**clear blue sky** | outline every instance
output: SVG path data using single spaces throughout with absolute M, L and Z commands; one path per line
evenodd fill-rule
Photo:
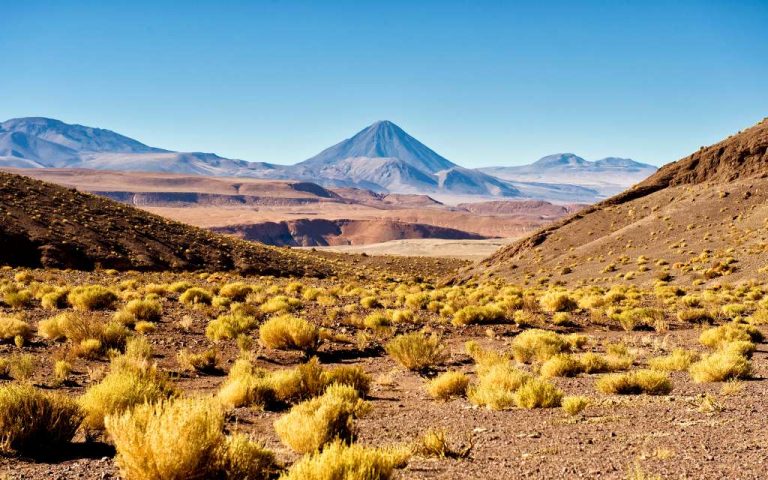
M 0 118 L 43 116 L 114 130 L 154 146 L 178 150 L 214 152 L 231 158 L 286 163 L 301 161 L 377 120 L 389 118 L 442 155 L 465 166 L 527 163 L 549 153 L 568 151 L 593 159 L 616 154 L 655 164 L 667 163 L 750 125 L 768 115 L 768 1 L 598 1 L 588 2 L 434 1 L 176 1 L 68 1 L 0 0 L 0 53 Z

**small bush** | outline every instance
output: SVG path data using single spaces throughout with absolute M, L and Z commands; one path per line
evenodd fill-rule
M 341 441 L 334 441 L 328 445 L 321 451 L 304 457 L 297 461 L 286 474 L 282 476 L 280 480 L 388 480 L 393 477 L 394 469 L 404 467 L 411 454 L 405 449 L 387 449 L 371 448 L 356 444 L 347 444 Z
M 0 450 L 7 453 L 20 453 L 34 456 L 48 453 L 61 447 L 72 439 L 82 420 L 82 414 L 76 403 L 69 398 L 53 393 L 45 392 L 25 384 L 7 384 L 0 387 Z
M 68 362 L 64 360 L 57 360 L 54 365 L 53 371 L 55 380 L 58 385 L 62 384 L 67 381 L 72 370 L 72 365 Z
M 675 349 L 671 354 L 650 359 L 648 363 L 650 368 L 654 370 L 665 371 L 686 371 L 692 363 L 698 358 L 698 354 L 695 352 L 682 349 Z
M 466 374 L 458 371 L 449 371 L 441 374 L 427 383 L 427 391 L 433 399 L 447 400 L 452 397 L 465 395 L 469 383 L 469 379 Z
M 747 378 L 751 375 L 752 367 L 750 362 L 743 356 L 733 352 L 723 351 L 716 352 L 691 365 L 689 369 L 691 376 L 696 383 L 715 382 L 719 382 L 734 379 L 740 379 Z
M 515 405 L 514 394 L 522 385 L 531 379 L 530 375 L 511 366 L 509 361 L 501 363 L 493 364 L 479 374 L 477 383 L 468 388 L 467 395 L 471 403 L 481 406 L 485 406 L 494 410 L 502 410 Z
M 0 317 L 0 341 L 10 341 L 17 342 L 17 338 L 21 339 L 22 342 L 32 338 L 32 328 L 27 322 L 18 318 L 10 317 Z
M 306 352 L 314 351 L 319 346 L 320 340 L 320 333 L 317 327 L 305 320 L 286 314 L 271 319 L 262 324 L 259 330 L 259 335 L 261 343 L 268 348 L 287 350 L 300 350 Z
M 181 303 L 194 306 L 195 305 L 210 305 L 213 297 L 213 294 L 208 290 L 197 287 L 191 287 L 186 290 L 180 295 L 179 300 Z
M 248 332 L 254 329 L 258 325 L 258 321 L 255 317 L 238 313 L 222 315 L 207 324 L 206 331 L 206 336 L 215 343 L 226 339 L 235 339 L 240 335 Z
M 289 312 L 298 309 L 301 305 L 301 301 L 295 298 L 282 295 L 278 295 L 269 299 L 259 307 L 261 312 L 267 314 L 286 312 Z
M 705 309 L 701 308 L 688 308 L 690 309 L 681 310 L 677 313 L 677 317 L 679 321 L 689 323 L 699 324 L 708 323 L 713 323 L 714 319 L 712 315 Z
M 517 390 L 514 395 L 514 401 L 516 405 L 521 408 L 531 409 L 536 408 L 550 408 L 559 407 L 563 396 L 563 392 L 553 385 L 541 379 L 534 378 L 522 384 Z
M 41 298 L 41 306 L 46 309 L 51 310 L 55 310 L 65 308 L 67 307 L 67 296 L 70 290 L 63 288 L 59 288 L 51 292 L 45 293 Z
M 610 353 L 606 355 L 601 355 L 593 352 L 589 352 L 582 355 L 579 360 L 582 366 L 583 372 L 588 374 L 614 372 L 628 369 L 633 365 L 634 359 L 630 355 L 622 354 Z
M 99 383 L 89 387 L 79 400 L 80 405 L 86 414 L 84 424 L 88 429 L 99 430 L 104 428 L 104 418 L 108 415 L 119 414 L 136 406 L 146 403 L 154 403 L 175 395 L 176 391 L 164 375 L 153 366 L 147 365 L 123 356 L 112 360 L 110 371 Z
M 464 448 L 460 449 L 452 446 L 449 441 L 445 430 L 441 429 L 429 429 L 420 440 L 415 449 L 419 454 L 428 457 L 447 458 L 460 459 L 468 457 L 471 451 L 472 445 L 471 443 Z
M 665 373 L 649 370 L 640 370 L 622 374 L 610 374 L 598 379 L 596 386 L 599 391 L 608 394 L 631 395 L 644 393 L 651 395 L 667 395 L 672 389 L 672 385 Z
M 68 293 L 67 298 L 70 305 L 76 310 L 84 311 L 105 310 L 112 309 L 118 298 L 116 294 L 111 290 L 100 285 L 92 285 L 88 286 L 82 286 L 76 287 Z
M 252 479 L 258 480 L 271 478 L 277 470 L 274 457 L 271 453 L 241 434 L 228 437 L 223 434 L 224 416 L 220 408 L 214 402 L 189 399 L 178 399 L 154 404 L 142 404 L 133 410 L 106 418 L 106 428 L 117 450 L 116 462 L 120 469 L 122 478 L 130 480 L 205 478 Z
M 433 367 L 441 362 L 444 357 L 444 349 L 438 336 L 417 332 L 400 335 L 395 337 L 386 344 L 385 348 L 388 354 L 399 364 L 408 370 L 417 371 Z
M 241 282 L 225 284 L 219 291 L 219 296 L 225 297 L 233 301 L 238 302 L 244 301 L 249 294 L 253 292 L 253 287 Z
M 561 404 L 562 409 L 569 415 L 576 415 L 580 413 L 587 407 L 590 405 L 591 401 L 588 397 L 578 396 L 567 396 L 562 399 Z
M 473 324 L 500 323 L 506 321 L 506 313 L 501 307 L 495 304 L 491 304 L 484 306 L 476 306 L 472 305 L 466 306 L 458 310 L 453 316 L 452 323 L 455 326 L 463 326 Z
M 339 384 L 350 386 L 356 390 L 361 398 L 367 396 L 370 390 L 371 378 L 362 367 L 356 366 L 348 366 L 344 365 L 333 368 L 323 373 L 324 382 L 328 385 Z
M 567 354 L 558 354 L 543 363 L 540 370 L 540 374 L 544 377 L 548 378 L 557 377 L 573 377 L 584 371 L 584 367 L 580 361 L 572 356 Z
M 13 379 L 21 381 L 25 381 L 32 378 L 36 369 L 36 358 L 31 354 L 22 353 L 24 354 L 12 354 L 8 360 L 8 372 Z
M 230 370 L 217 395 L 222 404 L 227 407 L 238 407 L 251 405 L 262 408 L 274 401 L 275 395 L 273 384 L 267 370 L 255 368 L 247 359 L 242 358 L 237 360 Z
M 721 326 L 708 329 L 702 332 L 698 340 L 704 345 L 711 348 L 719 348 L 725 343 L 737 341 L 747 341 L 754 342 L 761 341 L 763 337 L 760 331 L 755 327 L 751 325 L 732 323 L 728 323 Z
M 185 349 L 178 353 L 177 357 L 177 361 L 182 370 L 193 372 L 212 372 L 216 371 L 217 359 L 217 353 L 215 349 L 209 349 L 200 353 L 191 353 L 189 350 Z
M 366 316 L 363 320 L 363 324 L 365 328 L 370 329 L 376 329 L 384 327 L 389 326 L 391 322 L 388 317 L 384 314 L 379 312 L 375 312 Z
M 136 321 L 145 321 L 156 322 L 161 319 L 163 311 L 162 305 L 158 300 L 148 299 L 135 299 L 128 302 L 122 310 L 131 316 Z
M 275 421 L 274 426 L 279 437 L 283 443 L 298 453 L 307 453 L 319 450 L 323 445 L 337 439 L 347 441 L 353 440 L 353 420 L 365 414 L 369 409 L 369 404 L 360 399 L 355 389 L 349 386 L 333 385 L 327 389 L 323 395 L 306 401 L 294 406 L 289 413 Z
M 539 303 L 543 310 L 549 312 L 569 312 L 578 308 L 578 302 L 571 297 L 566 293 L 553 291 L 555 292 L 548 292 L 540 298 Z
M 571 349 L 563 337 L 552 331 L 536 329 L 527 330 L 516 336 L 512 342 L 512 352 L 515 359 L 519 362 L 524 363 L 528 363 L 534 360 L 543 362 L 560 353 L 566 352 Z

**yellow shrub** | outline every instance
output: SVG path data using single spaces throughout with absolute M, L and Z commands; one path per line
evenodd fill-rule
M 578 306 L 577 302 L 570 296 L 564 292 L 551 291 L 553 292 L 548 292 L 539 299 L 539 303 L 543 310 L 549 312 L 567 312 L 575 310 Z
M 148 299 L 135 299 L 128 302 L 122 310 L 131 316 L 136 321 L 148 321 L 155 322 L 161 319 L 163 311 L 162 305 L 158 300 Z
M 262 408 L 274 401 L 275 395 L 273 384 L 267 371 L 255 367 L 246 359 L 241 358 L 237 360 L 229 372 L 217 395 L 222 404 L 227 407 L 237 407 L 250 405 Z
M 240 335 L 256 328 L 258 321 L 255 317 L 238 313 L 222 315 L 207 324 L 206 331 L 206 336 L 215 343 L 226 339 L 235 339 Z
M 612 374 L 599 378 L 596 384 L 597 389 L 603 393 L 624 395 L 625 394 L 639 394 L 643 393 L 651 395 L 667 395 L 672 389 L 672 385 L 668 377 L 665 373 L 651 370 L 640 370 L 622 374 Z
M 319 329 L 305 320 L 286 314 L 271 319 L 267 321 L 260 327 L 259 332 L 260 340 L 263 345 L 269 348 L 289 350 L 290 349 L 300 350 L 306 352 L 314 351 L 319 345 L 320 341 Z
M 577 375 L 584 370 L 582 363 L 577 359 L 570 355 L 566 354 L 559 354 L 552 357 L 541 365 L 540 374 L 544 377 L 550 378 L 555 377 L 572 377 Z
M 448 371 L 441 374 L 429 381 L 426 388 L 430 396 L 435 399 L 446 400 L 454 396 L 463 396 L 466 392 L 467 387 L 469 383 L 469 378 L 463 372 L 457 371 Z
M 389 480 L 392 476 L 395 468 L 404 467 L 411 453 L 406 449 L 387 449 L 371 448 L 356 444 L 347 444 L 341 441 L 334 441 L 328 445 L 320 452 L 305 456 L 295 463 L 287 473 L 280 477 L 280 480 Z
M 210 305 L 213 297 L 213 294 L 208 290 L 197 287 L 193 287 L 185 290 L 179 298 L 179 302 L 190 305 Z
M 175 389 L 168 381 L 162 373 L 152 366 L 140 364 L 124 357 L 117 357 L 112 360 L 110 371 L 101 382 L 88 388 L 79 401 L 82 408 L 86 414 L 85 425 L 90 429 L 98 430 L 104 428 L 104 419 L 106 415 L 121 413 L 143 403 L 153 403 L 175 395 Z
M 463 326 L 471 324 L 498 323 L 506 321 L 506 313 L 501 307 L 495 304 L 490 304 L 483 306 L 468 305 L 458 310 L 453 316 L 452 323 L 455 326 Z
M 718 348 L 725 343 L 737 341 L 761 341 L 763 337 L 760 331 L 755 327 L 750 325 L 734 323 L 729 323 L 721 326 L 708 329 L 702 332 L 699 338 L 700 342 L 704 345 L 711 348 Z
M 0 450 L 7 453 L 20 453 L 29 455 L 48 454 L 53 450 L 60 448 L 72 439 L 82 420 L 82 413 L 74 401 L 66 397 L 53 393 L 45 392 L 26 384 L 7 384 L 0 387 Z
M 274 426 L 279 437 L 283 443 L 298 453 L 309 453 L 317 450 L 327 443 L 337 439 L 349 441 L 353 434 L 353 420 L 369 411 L 369 404 L 360 399 L 355 389 L 349 386 L 337 385 L 331 385 L 322 396 L 311 399 L 294 406 L 289 413 L 275 421 Z
M 563 392 L 553 385 L 541 379 L 534 378 L 522 384 L 517 390 L 514 395 L 514 402 L 518 407 L 530 409 L 535 408 L 552 408 L 560 406 L 563 395 Z
M 199 353 L 192 353 L 186 349 L 182 349 L 177 355 L 177 361 L 182 370 L 193 372 L 212 372 L 216 370 L 217 360 L 217 351 L 214 349 L 209 349 Z
M 419 332 L 415 332 L 397 336 L 388 342 L 385 347 L 388 354 L 398 363 L 408 370 L 421 370 L 432 367 L 441 362 L 444 357 L 444 348 L 440 342 L 440 338 L 435 335 L 429 335 Z
M 698 383 L 727 381 L 725 380 L 747 378 L 751 375 L 752 368 L 751 363 L 743 356 L 733 352 L 723 351 L 716 352 L 691 365 L 689 371 L 694 381 Z
M 576 415 L 582 412 L 585 408 L 589 406 L 591 402 L 589 398 L 581 396 L 567 396 L 562 399 L 561 404 L 562 407 L 565 412 L 570 415 Z
M 274 456 L 260 445 L 252 442 L 242 435 L 227 437 L 223 434 L 224 418 L 222 410 L 213 402 L 190 399 L 177 399 L 153 404 L 143 404 L 131 411 L 107 417 L 106 428 L 117 450 L 116 462 L 120 469 L 122 478 L 129 480 L 169 480 L 193 478 L 269 479 L 276 471 Z
M 112 309 L 118 297 L 113 291 L 100 285 L 92 285 L 88 286 L 82 286 L 76 287 L 69 292 L 67 296 L 67 300 L 72 307 L 77 310 L 84 311 L 103 310 Z
M 289 312 L 295 310 L 301 306 L 301 301 L 295 298 L 281 295 L 271 298 L 260 306 L 261 312 L 267 314 L 283 312 Z
M 674 350 L 671 354 L 650 359 L 648 362 L 650 369 L 664 371 L 686 371 L 692 363 L 698 358 L 698 353 L 679 348 Z
M 476 405 L 485 406 L 494 410 L 502 410 L 511 407 L 514 403 L 514 394 L 522 385 L 531 379 L 530 375 L 511 366 L 510 362 L 504 362 L 491 365 L 478 376 L 478 382 L 468 388 L 467 395 L 470 402 Z
M 524 331 L 513 339 L 512 344 L 512 352 L 515 359 L 522 363 L 528 363 L 534 360 L 543 362 L 560 353 L 566 352 L 571 349 L 563 337 L 554 332 L 546 330 L 533 329 Z
M 15 339 L 19 338 L 23 341 L 30 339 L 32 336 L 32 328 L 27 322 L 18 318 L 10 317 L 0 317 L 0 341 L 18 341 Z

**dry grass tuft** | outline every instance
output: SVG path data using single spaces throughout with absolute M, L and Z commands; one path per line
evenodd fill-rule
M 51 450 L 61 447 L 72 439 L 82 420 L 83 416 L 75 401 L 54 393 L 45 392 L 26 384 L 6 384 L 0 388 L 0 450 L 7 453 L 20 453 L 33 456 L 51 453 Z
M 689 372 L 696 383 L 717 382 L 735 379 L 749 378 L 752 371 L 751 363 L 743 356 L 733 352 L 725 351 L 720 351 L 707 356 L 690 366 Z
M 452 397 L 463 396 L 465 395 L 469 381 L 468 376 L 462 372 L 458 371 L 449 371 L 440 374 L 429 382 L 426 387 L 429 394 L 432 398 L 442 400 L 447 400 Z
M 600 392 L 608 394 L 632 395 L 645 393 L 651 395 L 667 395 L 672 389 L 672 385 L 666 373 L 649 370 L 639 370 L 622 374 L 613 374 L 607 375 L 597 380 L 596 387 Z
M 444 348 L 441 343 L 440 338 L 436 335 L 429 335 L 419 332 L 415 332 L 397 336 L 388 342 L 385 347 L 388 354 L 399 364 L 408 370 L 419 371 L 431 368 L 443 361 L 444 357 Z
M 512 342 L 512 352 L 515 359 L 519 362 L 524 363 L 528 363 L 534 360 L 543 362 L 556 355 L 570 350 L 570 346 L 563 337 L 552 331 L 536 329 L 527 330 L 516 336 Z
M 560 406 L 563 396 L 563 392 L 553 385 L 541 379 L 535 378 L 524 383 L 514 394 L 514 401 L 516 405 L 521 408 L 531 409 L 536 408 L 552 408 Z
M 261 343 L 268 348 L 287 350 L 300 350 L 306 352 L 312 352 L 318 348 L 320 341 L 320 333 L 318 328 L 305 320 L 286 314 L 271 319 L 262 324 L 259 330 L 259 335 Z
M 321 451 L 304 457 L 295 463 L 287 473 L 281 476 L 281 480 L 388 480 L 392 478 L 395 469 L 404 467 L 411 455 L 409 449 L 399 448 L 390 449 L 372 448 L 356 444 L 346 444 L 340 441 L 334 441 L 328 445 Z
M 650 359 L 648 362 L 650 368 L 654 370 L 665 371 L 686 371 L 692 363 L 698 359 L 698 353 L 693 351 L 677 348 L 671 354 Z
M 581 396 L 567 396 L 562 399 L 561 404 L 562 409 L 569 415 L 577 415 L 580 413 L 591 404 L 591 400 L 587 397 Z
M 307 453 L 319 450 L 323 445 L 337 439 L 349 442 L 354 437 L 353 420 L 363 415 L 369 411 L 371 405 L 359 398 L 357 391 L 352 387 L 341 385 L 331 385 L 322 396 L 305 401 L 294 406 L 291 411 L 275 421 L 274 426 L 279 437 L 283 443 L 298 453 Z
M 85 311 L 104 310 L 108 310 L 113 308 L 118 298 L 116 294 L 111 290 L 100 285 L 91 285 L 89 286 L 82 286 L 76 287 L 67 294 L 67 299 L 70 305 L 76 310 Z
M 117 450 L 116 462 L 120 468 L 122 477 L 128 480 L 180 479 L 191 478 L 267 479 L 272 477 L 278 470 L 272 453 L 242 435 L 227 437 L 223 433 L 224 419 L 223 410 L 213 402 L 190 399 L 177 399 L 151 404 L 143 404 L 130 411 L 106 419 L 107 430 Z

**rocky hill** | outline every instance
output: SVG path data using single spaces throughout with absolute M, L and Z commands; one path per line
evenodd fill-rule
M 316 260 L 291 252 L 223 236 L 163 218 L 105 198 L 10 173 L 0 173 L 0 264 L 36 267 L 69 268 L 90 270 L 98 267 L 125 270 L 181 270 L 232 271 L 274 275 L 325 275 L 331 271 Z
M 514 280 L 615 282 L 622 279 L 651 283 L 661 278 L 684 283 L 697 281 L 706 282 L 728 276 L 728 281 L 764 275 L 768 259 L 768 237 L 765 226 L 768 221 L 768 121 L 764 120 L 752 127 L 678 161 L 665 166 L 646 180 L 625 192 L 571 215 L 500 251 L 464 273 L 463 278 L 484 275 L 495 275 Z

